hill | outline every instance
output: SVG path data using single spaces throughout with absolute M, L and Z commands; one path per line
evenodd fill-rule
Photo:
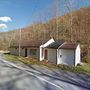
M 51 20 L 46 23 L 36 23 L 27 27 L 23 28 L 22 27 L 21 33 L 22 33 L 21 35 L 22 41 L 25 40 L 34 40 L 32 39 L 37 40 L 42 40 L 42 41 L 47 38 L 49 39 L 49 38 L 53 37 L 57 39 L 63 39 L 69 42 L 75 42 L 80 41 L 83 47 L 89 47 L 90 39 L 90 7 L 84 7 L 86 8 L 82 8 L 79 10 L 71 12 L 73 13 L 68 13 L 60 17 L 55 18 Z M 19 40 L 19 30 L 13 30 L 15 31 L 5 32 L 0 33 L 0 49 L 8 49 L 8 47 L 12 44 L 17 43 Z

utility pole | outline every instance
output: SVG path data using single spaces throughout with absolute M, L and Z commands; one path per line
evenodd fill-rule
M 19 34 L 19 56 L 21 56 L 21 29 L 20 27 Z

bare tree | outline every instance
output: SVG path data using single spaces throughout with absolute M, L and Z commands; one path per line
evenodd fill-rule
M 68 4 L 67 2 L 66 5 L 65 6 L 68 10 L 70 14 L 69 13 L 70 17 L 70 26 L 69 24 L 70 28 L 69 35 L 70 36 L 69 41 L 69 42 L 73 42 L 73 41 L 75 37 L 74 38 L 75 30 L 73 30 L 73 22 L 74 16 L 73 15 L 73 11 L 75 8 L 75 1 L 73 0 L 68 0 Z M 67 1 L 65 0 L 66 3 Z

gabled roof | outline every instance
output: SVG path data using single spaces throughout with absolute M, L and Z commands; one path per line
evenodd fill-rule
M 52 43 L 45 48 L 51 48 L 56 49 L 65 42 L 63 41 L 65 40 L 54 40 L 56 41 Z
M 76 49 L 76 48 L 78 44 L 76 43 L 65 43 L 63 44 L 58 48 L 63 49 L 74 49 L 72 50 Z

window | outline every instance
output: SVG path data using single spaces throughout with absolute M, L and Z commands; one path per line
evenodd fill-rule
M 36 55 L 37 51 L 36 49 L 30 49 L 30 55 Z

